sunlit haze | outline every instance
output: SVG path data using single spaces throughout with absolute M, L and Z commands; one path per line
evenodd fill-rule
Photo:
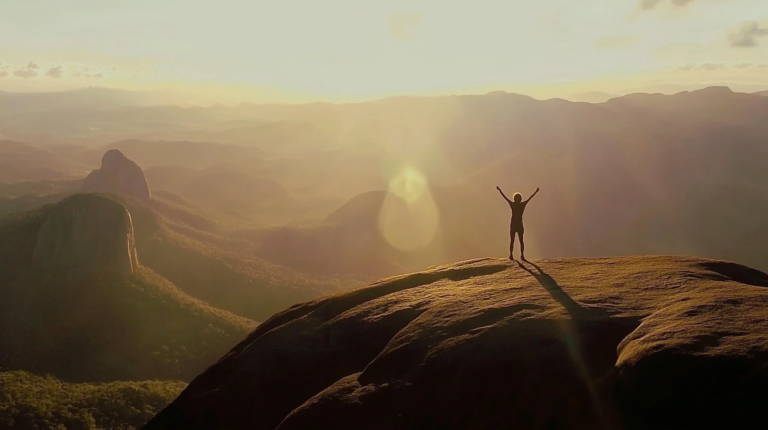
M 56 429 L 155 430 L 368 430 L 559 430 L 752 429 L 766 418 L 768 395 L 768 0 L 0 0 L 0 430 Z
M 88 0 L 3 0 L 0 6 L 0 91 L 51 91 L 93 86 L 162 92 L 178 100 L 195 103 L 353 101 L 405 94 L 433 95 L 504 90 L 542 98 L 557 97 L 586 99 L 636 92 L 671 93 L 714 85 L 728 85 L 735 91 L 754 92 L 768 89 L 768 0 L 551 0 L 535 2 L 516 0 L 449 1 L 401 0 L 256 1 L 238 0 L 204 1 L 138 0 L 127 2 Z

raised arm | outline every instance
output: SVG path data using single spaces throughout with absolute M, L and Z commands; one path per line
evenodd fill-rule
M 526 199 L 524 203 L 528 203 L 539 191 L 539 190 L 538 186 L 536 190 L 527 200 Z
M 507 202 L 511 203 L 511 202 L 506 196 L 500 188 L 501 187 L 497 186 L 496 189 L 500 192 L 502 196 Z

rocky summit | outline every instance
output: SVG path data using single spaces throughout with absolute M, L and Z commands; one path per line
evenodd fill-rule
M 132 273 L 138 265 L 137 255 L 134 240 L 134 233 L 130 213 L 122 204 L 107 197 L 96 194 L 76 194 L 58 203 L 49 211 L 37 232 L 33 253 L 33 262 L 42 268 L 105 268 L 114 269 L 122 273 Z
M 688 257 L 623 257 L 619 258 L 542 260 L 521 263 L 498 259 L 480 259 L 437 267 L 428 271 L 386 279 L 357 290 L 292 307 L 268 320 L 199 377 L 170 405 L 145 426 L 145 430 L 176 429 L 247 429 L 260 430 L 335 429 L 660 429 L 755 428 L 752 423 L 766 422 L 768 399 L 768 275 L 735 263 Z
M 117 149 L 111 149 L 106 152 L 102 158 L 102 163 L 101 168 L 93 171 L 84 179 L 80 192 L 89 193 L 116 193 L 132 197 L 147 202 L 151 200 L 151 193 L 144 174 L 141 168 Z

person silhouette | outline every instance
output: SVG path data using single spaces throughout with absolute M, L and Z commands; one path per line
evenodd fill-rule
M 521 260 L 527 261 L 524 255 L 524 238 L 523 213 L 529 201 L 539 192 L 539 188 L 526 200 L 522 202 L 522 195 L 516 192 L 513 196 L 513 200 L 508 199 L 501 189 L 497 185 L 496 189 L 500 192 L 502 196 L 508 203 L 512 212 L 510 228 L 510 252 L 509 259 L 514 261 L 513 252 L 516 233 L 520 240 L 520 246 Z

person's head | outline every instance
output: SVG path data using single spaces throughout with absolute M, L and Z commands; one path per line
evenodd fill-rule
M 519 193 L 515 193 L 513 196 L 513 201 L 517 203 L 521 202 L 522 200 L 522 195 Z

